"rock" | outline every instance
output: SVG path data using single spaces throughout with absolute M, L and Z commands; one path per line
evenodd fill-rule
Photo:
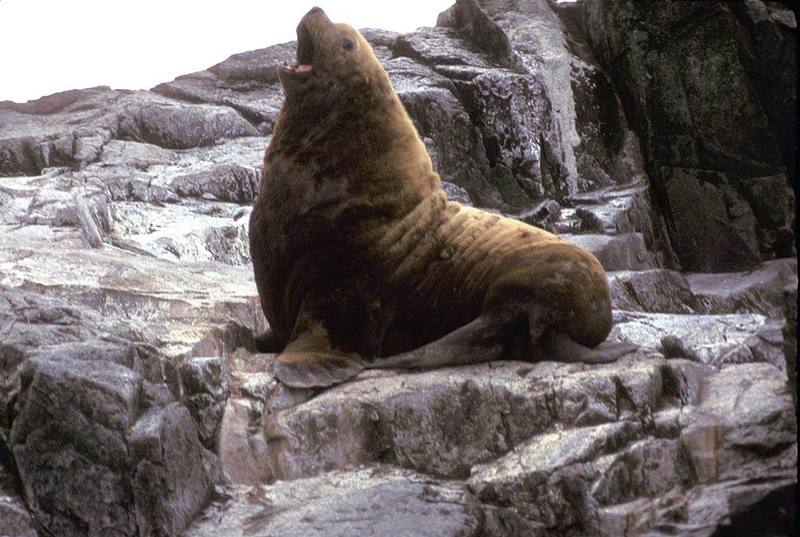
M 694 313 L 697 308 L 697 300 L 684 276 L 677 272 L 661 269 L 650 269 L 652 270 L 610 272 L 608 276 L 612 299 L 612 307 L 616 309 L 664 313 Z
M 530 224 L 553 232 L 557 232 L 558 223 L 562 213 L 562 208 L 560 204 L 553 200 L 546 200 L 525 211 L 506 215 Z
M 570 191 L 564 181 L 564 171 L 556 155 L 559 150 L 553 137 L 550 104 L 544 96 L 544 90 L 539 81 L 532 77 L 505 70 L 472 68 L 468 78 L 464 72 L 454 82 L 461 100 L 472 121 L 480 131 L 494 182 L 507 205 L 518 208 L 544 197 L 559 198 Z
M 227 364 L 221 359 L 214 357 L 196 357 L 190 359 L 180 367 L 180 373 L 184 395 L 184 403 L 188 409 L 197 427 L 200 438 L 204 446 L 213 451 L 217 451 L 220 429 L 227 399 L 229 395 Z
M 127 166 L 142 170 L 146 170 L 151 166 L 159 164 L 168 164 L 177 160 L 177 156 L 171 151 L 155 145 L 146 143 L 120 140 L 110 140 L 103 148 L 101 155 L 101 161 L 105 164 L 111 164 Z
M 394 52 L 401 56 L 406 56 L 425 64 L 437 66 L 442 65 L 467 65 L 486 68 L 491 67 L 491 63 L 481 51 L 474 51 L 464 46 L 455 31 L 445 28 L 439 27 L 435 28 L 421 28 L 412 33 L 398 36 L 393 45 Z
M 167 103 L 145 103 L 141 105 L 134 105 L 124 109 L 119 121 L 120 136 L 136 141 L 155 144 L 165 148 L 183 149 L 200 146 L 208 146 L 223 138 L 246 136 L 254 136 L 259 133 L 236 112 L 230 108 L 210 105 L 187 105 Z
M 295 42 L 237 54 L 204 71 L 180 76 L 147 92 L 101 88 L 67 91 L 23 104 L 0 102 L 0 517 L 0 534 L 23 535 L 449 535 L 729 535 L 754 529 L 787 535 L 797 463 L 793 384 L 796 373 L 796 265 L 794 245 L 794 14 L 777 4 L 760 2 L 651 5 L 640 3 L 458 0 L 434 27 L 403 34 L 374 29 L 364 31 L 422 136 L 449 197 L 555 231 L 593 251 L 608 269 L 616 324 L 609 341 L 633 341 L 641 348 L 610 364 L 498 362 L 432 371 L 371 371 L 330 390 L 296 390 L 280 385 L 271 372 L 274 355 L 255 353 L 253 335 L 266 329 L 249 266 L 247 223 L 267 144 L 283 98 L 274 67 L 295 58 Z
M 783 293 L 787 285 L 796 287 L 797 259 L 783 259 L 765 263 L 752 271 L 723 274 L 687 274 L 686 278 L 692 293 L 698 297 L 698 311 L 706 313 L 722 313 L 757 312 L 772 318 L 781 318 L 785 317 Z
M 661 378 L 657 362 L 648 361 L 634 367 L 622 365 L 590 371 L 581 367 L 554 363 L 526 364 L 513 362 L 410 374 L 374 376 L 324 392 L 306 403 L 281 411 L 268 422 L 266 428 L 270 470 L 276 478 L 294 478 L 317 474 L 333 468 L 346 468 L 373 462 L 389 462 L 424 473 L 452 477 L 465 476 L 473 465 L 497 458 L 527 438 L 556 424 L 585 425 L 615 420 L 619 411 L 617 398 L 623 393 L 638 411 L 655 408 L 661 388 Z
M 705 364 L 717 366 L 730 363 L 755 362 L 768 363 L 780 370 L 786 371 L 782 350 L 782 336 L 779 325 L 757 314 L 715 315 L 675 315 L 626 311 L 616 311 L 615 316 L 615 332 L 625 340 L 650 349 L 661 349 L 664 336 L 681 340 L 681 346 L 690 350 L 691 356 L 683 356 L 696 359 Z
M 239 484 L 254 485 L 269 482 L 273 477 L 269 469 L 267 445 L 261 430 L 262 424 L 258 404 L 246 398 L 230 398 L 225 407 L 221 424 L 220 435 L 219 452 L 222 465 L 231 482 Z
M 37 174 L 47 167 L 62 166 L 81 168 L 96 161 L 102 155 L 105 144 L 115 138 L 122 138 L 159 145 L 165 148 L 183 149 L 211 145 L 223 138 L 258 135 L 257 130 L 233 109 L 225 106 L 201 105 L 188 105 L 144 92 L 112 91 L 106 87 L 77 91 L 70 99 L 48 108 L 48 115 L 41 114 L 36 104 L 26 107 L 12 104 L 0 107 L 4 120 L 0 125 L 0 174 L 9 175 L 16 173 Z
M 562 237 L 593 253 L 607 271 L 634 270 L 645 270 L 657 268 L 657 261 L 654 255 L 648 250 L 640 233 L 627 233 L 622 235 L 614 235 L 587 234 L 581 235 L 563 234 Z
M 782 15 L 764 16 L 769 12 L 782 13 L 780 8 L 769 9 L 760 1 L 735 6 L 722 3 L 676 4 L 662 11 L 646 4 L 602 2 L 581 3 L 581 27 L 601 64 L 609 74 L 632 128 L 643 142 L 647 168 L 658 203 L 664 207 L 666 223 L 680 262 L 691 271 L 744 270 L 770 257 L 792 255 L 792 233 L 787 227 L 792 219 L 786 209 L 794 204 L 790 186 L 794 176 L 793 150 L 794 136 L 786 121 L 794 121 L 795 94 L 785 89 L 796 70 L 793 31 L 785 27 Z M 768 199 L 754 194 L 753 185 L 761 184 L 764 177 L 771 177 Z M 780 177 L 788 169 L 789 178 Z M 764 65 L 772 66 L 767 75 Z
M 117 95 L 106 86 L 81 90 L 74 90 L 46 97 L 20 105 L 15 103 L 0 103 L 0 114 L 4 120 L 0 122 L 0 175 L 27 174 L 39 174 L 45 167 L 60 166 L 81 167 L 97 156 L 98 145 L 110 140 L 115 132 L 113 109 Z M 84 138 L 89 138 L 84 142 L 80 142 Z
M 211 491 L 211 481 L 204 464 L 202 450 L 195 425 L 187 409 L 176 402 L 165 407 L 152 410 L 140 417 L 127 436 L 132 464 L 131 484 L 136 510 L 136 523 L 138 535 L 179 535 L 197 513 L 207 505 Z
M 202 103 L 230 107 L 254 125 L 259 134 L 265 135 L 271 132 L 278 115 L 282 101 L 282 95 L 277 83 L 276 66 L 281 62 L 279 57 L 286 57 L 286 61 L 294 62 L 294 43 L 235 55 L 208 70 L 179 77 L 171 82 L 162 83 L 155 87 L 153 91 L 172 98 L 192 103 Z
M 786 322 L 783 328 L 784 350 L 784 355 L 786 359 L 787 371 L 790 390 L 796 401 L 797 393 L 797 330 L 798 326 L 797 319 L 797 295 L 798 287 L 796 277 L 794 282 L 787 285 L 784 289 L 784 301 L 786 317 Z
M 739 270 L 755 266 L 761 259 L 756 232 L 756 221 L 751 208 L 729 183 L 723 174 L 711 171 L 674 168 L 664 175 L 666 194 L 673 208 L 671 215 L 674 227 L 673 238 L 676 250 L 681 258 L 687 260 L 688 269 L 702 272 Z M 701 206 L 693 201 L 701 197 L 705 201 Z
M 125 433 L 135 420 L 140 377 L 124 367 L 63 359 L 32 361 L 23 375 L 23 387 L 11 433 L 10 442 L 25 490 L 26 500 L 40 522 L 51 531 L 67 536 L 116 532 L 121 535 L 136 535 L 136 525 L 131 508 L 133 500 L 127 473 L 128 451 Z M 104 491 L 101 498 L 95 493 L 99 490 Z
M 139 417 L 141 377 L 129 369 L 100 361 L 85 361 L 61 357 L 31 360 L 25 372 L 10 442 L 24 488 L 27 501 L 40 523 L 61 535 L 99 535 L 112 531 L 122 535 L 177 535 L 191 518 L 205 505 L 210 493 L 210 482 L 204 468 L 196 429 L 186 409 L 176 403 L 160 408 L 154 408 Z M 96 490 L 104 491 L 99 498 Z
M 654 245 L 657 239 L 657 232 L 652 220 L 653 211 L 648 188 L 644 186 L 630 186 L 620 185 L 582 193 L 570 196 L 569 201 L 578 207 L 579 217 L 583 220 L 582 225 L 583 231 L 606 233 L 610 234 L 634 232 L 642 233 L 645 241 L 648 246 Z
M 462 486 L 448 482 L 441 482 L 426 476 L 382 466 L 374 466 L 350 473 L 333 472 L 314 478 L 278 483 L 268 487 L 237 488 L 231 501 L 208 513 L 187 530 L 186 537 L 266 535 L 295 536 L 328 536 L 353 537 L 370 534 L 437 537 L 462 536 L 510 537 L 540 535 L 536 527 L 527 523 L 511 510 L 481 504 L 464 492 Z
M 22 503 L 17 498 L 0 493 L 0 535 L 11 537 L 39 537 L 35 528 L 31 517 Z
M 769 364 L 755 363 L 726 366 L 717 374 L 708 377 L 700 403 L 690 418 L 689 423 L 681 432 L 681 441 L 693 465 L 696 482 L 707 483 L 730 479 L 751 478 L 770 473 L 784 473 L 790 470 L 792 456 L 796 456 L 796 422 L 794 417 L 783 410 L 793 402 L 786 388 L 784 373 Z M 756 450 L 764 455 L 752 460 L 747 454 Z
M 12 476 L 12 472 L 4 467 L 13 465 L 12 456 L 8 447 L 4 433 L 0 430 L 0 535 L 11 537 L 38 537 L 34 521 L 23 501 L 14 489 L 19 476 Z
M 526 519 L 542 524 L 549 532 L 596 533 L 598 528 L 593 528 L 592 503 L 587 497 L 589 484 L 600 477 L 602 470 L 584 462 L 618 450 L 642 434 L 636 425 L 622 422 L 572 430 L 565 433 L 553 433 L 536 437 L 507 456 L 487 465 L 475 468 L 467 484 L 480 500 L 494 505 L 513 504 Z
M 187 175 L 183 175 L 172 178 L 169 183 L 169 187 L 179 195 L 184 196 L 203 197 L 210 194 L 215 199 L 237 203 L 245 203 L 252 202 L 257 194 L 260 175 L 257 170 L 234 164 L 219 164 L 206 171 Z

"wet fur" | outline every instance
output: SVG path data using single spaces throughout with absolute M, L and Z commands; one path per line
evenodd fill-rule
M 592 254 L 543 230 L 447 200 L 428 153 L 368 42 L 350 26 L 332 24 L 322 12 L 312 10 L 302 21 L 297 34 L 313 44 L 314 76 L 307 80 L 281 76 L 287 97 L 265 156 L 263 177 L 250 221 L 251 252 L 260 300 L 273 332 L 261 338 L 273 349 L 283 349 L 279 379 L 294 385 L 329 385 L 354 375 L 367 364 L 360 360 L 406 353 L 437 340 L 481 317 L 490 321 L 477 332 L 491 335 L 501 354 L 533 358 L 538 337 L 562 333 L 581 346 L 594 347 L 605 339 L 611 329 L 611 308 L 605 272 Z M 342 49 L 343 39 L 353 40 L 353 50 Z M 330 360 L 320 373 L 319 363 Z

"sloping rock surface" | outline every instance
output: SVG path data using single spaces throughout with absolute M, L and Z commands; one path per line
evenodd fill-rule
M 272 376 L 273 355 L 255 353 L 252 335 L 265 328 L 250 270 L 246 225 L 260 175 L 263 153 L 283 100 L 274 67 L 295 57 L 294 42 L 238 54 L 204 71 L 185 75 L 145 92 L 95 88 L 68 91 L 26 103 L 0 102 L 0 536 L 402 535 L 406 536 L 667 535 L 788 535 L 794 516 L 797 457 L 795 404 L 797 271 L 794 246 L 794 14 L 780 5 L 758 1 L 651 4 L 595 1 L 552 4 L 544 0 L 458 0 L 433 27 L 402 34 L 364 29 L 425 141 L 450 197 L 550 229 L 594 252 L 609 272 L 616 326 L 609 339 L 635 342 L 641 349 L 605 366 L 507 361 L 430 371 L 364 373 L 352 382 L 323 391 L 287 389 Z

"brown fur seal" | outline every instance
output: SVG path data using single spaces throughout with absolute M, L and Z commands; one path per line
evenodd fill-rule
M 350 378 L 366 367 L 433 367 L 476 362 L 505 357 L 598 363 L 612 360 L 632 347 L 624 344 L 602 350 L 592 348 L 604 341 L 612 325 L 609 291 L 604 270 L 592 254 L 541 229 L 447 200 L 423 143 L 367 41 L 350 26 L 332 23 L 320 8 L 313 8 L 298 25 L 297 65 L 279 70 L 286 99 L 265 156 L 264 172 L 250 222 L 250 245 L 259 297 L 272 330 L 257 339 L 259 350 L 279 353 L 275 373 L 284 384 L 303 387 L 332 385 Z

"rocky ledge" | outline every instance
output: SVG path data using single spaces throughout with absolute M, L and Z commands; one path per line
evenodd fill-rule
M 636 342 L 642 349 L 608 365 L 502 362 L 433 371 L 364 373 L 354 381 L 322 392 L 286 389 L 271 374 L 272 355 L 255 353 L 252 334 L 266 328 L 251 277 L 246 225 L 265 147 L 282 101 L 274 66 L 294 57 L 294 42 L 236 55 L 215 66 L 141 92 L 96 88 L 70 91 L 22 104 L 0 102 L 0 536 L 409 535 L 434 536 L 626 535 L 789 535 L 794 516 L 797 458 L 795 402 L 797 277 L 794 238 L 795 15 L 777 4 L 757 1 L 653 4 L 624 1 L 552 4 L 544 0 L 458 0 L 433 27 L 406 34 L 365 30 L 430 150 L 451 197 L 557 231 L 594 252 L 609 272 L 617 324 L 611 338 Z

